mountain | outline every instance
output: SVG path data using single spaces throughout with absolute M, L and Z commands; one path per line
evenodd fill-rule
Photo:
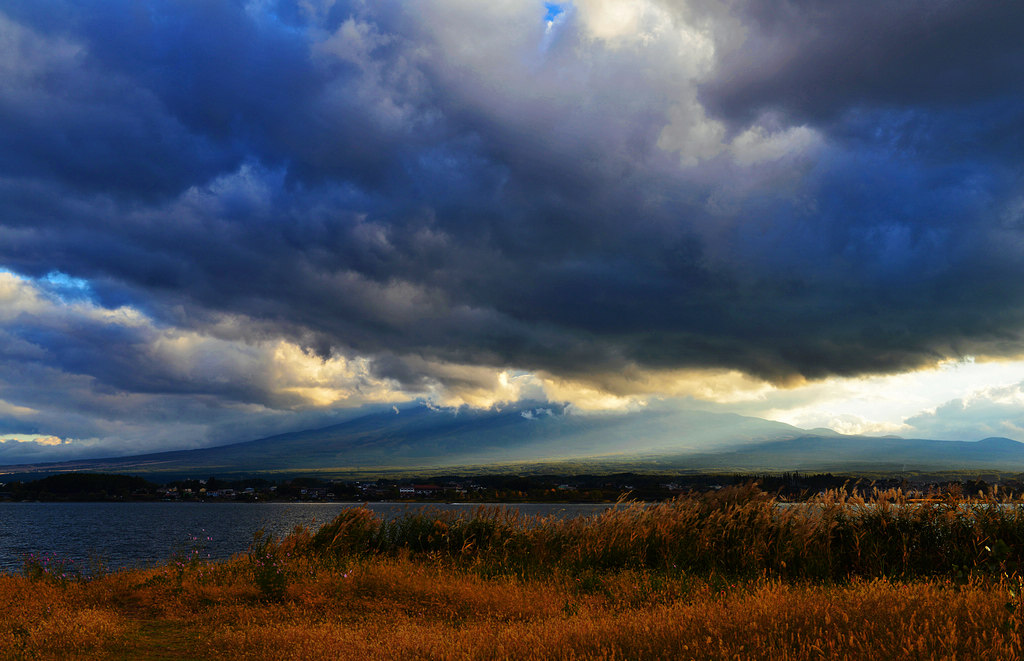
M 732 414 L 653 408 L 622 414 L 580 414 L 569 407 L 547 404 L 532 404 L 488 410 L 438 409 L 417 402 L 398 409 L 377 410 L 329 427 L 276 435 L 256 440 L 217 447 L 114 458 L 0 467 L 0 474 L 31 475 L 71 471 L 94 471 L 153 475 L 169 479 L 181 476 L 201 477 L 268 473 L 339 475 L 374 474 L 400 471 L 456 469 L 492 470 L 527 465 L 538 467 L 558 465 L 558 471 L 577 469 L 756 470 L 930 470 L 977 469 L 1024 470 L 1024 444 L 1001 437 L 972 442 L 845 436 L 829 430 L 803 430 L 786 424 Z
M 734 451 L 679 455 L 664 459 L 670 463 L 684 461 L 703 470 L 824 471 L 922 471 L 977 470 L 1024 471 L 1024 444 L 1007 438 L 989 438 L 974 442 L 882 437 L 805 435 L 796 438 L 772 441 Z

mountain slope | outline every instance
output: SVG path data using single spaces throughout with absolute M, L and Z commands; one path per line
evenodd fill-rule
M 581 415 L 563 407 L 548 404 L 510 407 L 500 410 L 441 410 L 418 404 L 396 410 L 377 411 L 325 428 L 282 434 L 261 439 L 211 448 L 157 453 L 127 457 L 5 467 L 2 473 L 65 470 L 95 470 L 140 473 L 188 473 L 192 475 L 292 471 L 340 471 L 380 468 L 408 469 L 453 466 L 479 466 L 515 462 L 538 462 L 597 459 L 627 461 L 634 457 L 693 452 L 706 447 L 735 448 L 766 441 L 795 437 L 805 432 L 789 425 L 731 414 L 717 414 L 697 411 L 649 410 L 613 415 Z
M 374 411 L 330 427 L 283 434 L 226 446 L 125 457 L 0 468 L 0 474 L 54 473 L 73 470 L 202 477 L 216 475 L 268 473 L 354 474 L 406 470 L 437 470 L 456 467 L 497 468 L 503 465 L 575 462 L 579 465 L 696 470 L 932 470 L 973 469 L 1024 470 L 1024 444 L 1008 439 L 992 438 L 974 442 L 844 436 L 828 430 L 807 431 L 786 424 L 736 415 L 683 410 L 651 409 L 622 414 L 582 415 L 560 406 L 534 404 L 494 410 L 438 410 L 422 404 L 412 404 L 396 410 Z
M 886 470 L 891 471 L 914 470 L 928 471 L 982 469 L 1008 471 L 1024 470 L 1024 443 L 1004 438 L 990 438 L 975 442 L 896 438 L 892 437 L 832 436 L 805 435 L 797 438 L 769 442 L 731 452 L 706 453 L 668 457 L 666 461 L 686 462 L 692 466 L 704 469 L 849 471 L 856 470 Z

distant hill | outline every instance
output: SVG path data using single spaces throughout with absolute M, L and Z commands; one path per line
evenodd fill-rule
M 531 404 L 492 410 L 436 409 L 416 402 L 396 410 L 378 410 L 330 427 L 283 434 L 225 446 L 104 459 L 0 467 L 0 474 L 38 475 L 72 471 L 96 471 L 150 475 L 167 478 L 267 474 L 355 475 L 402 471 L 465 468 L 492 470 L 524 465 L 586 468 L 767 471 L 816 470 L 950 470 L 987 469 L 1024 471 L 1024 444 L 1006 438 L 990 438 L 975 442 L 845 436 L 830 430 L 807 430 L 757 418 L 689 410 L 648 409 L 624 414 L 580 414 L 567 407 L 547 404 Z
M 669 463 L 684 461 L 703 470 L 830 471 L 907 471 L 989 470 L 1024 471 L 1024 444 L 1007 438 L 989 438 L 974 442 L 882 437 L 805 435 L 795 438 L 768 442 L 734 451 L 679 455 L 665 459 Z

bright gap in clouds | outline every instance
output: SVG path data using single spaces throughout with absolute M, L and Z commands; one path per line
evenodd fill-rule
M 790 390 L 774 390 L 750 406 L 743 406 L 743 412 L 805 428 L 826 427 L 845 434 L 886 435 L 931 438 L 943 440 L 974 440 L 993 435 L 1005 436 L 1024 441 L 1022 405 L 1024 401 L 1024 360 L 978 361 L 969 357 L 959 361 L 944 361 L 933 368 L 898 374 L 851 378 L 830 378 Z
M 33 443 L 43 446 L 57 446 L 72 442 L 68 439 L 63 439 L 53 436 L 46 436 L 35 434 L 22 435 L 20 434 L 0 435 L 0 443 L 12 442 L 19 443 Z
M 93 289 L 87 280 L 73 277 L 59 271 L 52 271 L 37 281 L 40 286 L 67 303 L 79 301 L 86 301 L 95 303 L 95 299 Z
M 564 7 L 564 3 L 553 3 L 545 2 L 544 6 L 546 10 L 544 20 L 549 23 L 553 22 L 555 19 L 565 11 Z

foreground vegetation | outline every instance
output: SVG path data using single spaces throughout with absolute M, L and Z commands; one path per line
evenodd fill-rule
M 784 507 L 753 486 L 682 498 L 655 505 L 625 504 L 594 519 L 528 519 L 508 510 L 482 509 L 469 518 L 427 512 L 387 522 L 362 509 L 349 510 L 317 531 L 299 529 L 281 541 L 257 536 L 248 554 L 221 563 L 205 563 L 195 548 L 160 568 L 112 573 L 75 571 L 53 558 L 28 558 L 23 576 L 0 576 L 0 600 L 10 605 L 0 616 L 0 658 L 198 658 L 661 659 L 845 659 L 1020 658 L 1024 623 L 1021 571 L 1024 549 L 1024 509 L 1012 503 L 947 497 L 933 502 L 909 503 L 900 491 L 878 492 L 868 499 L 831 492 L 806 505 Z

